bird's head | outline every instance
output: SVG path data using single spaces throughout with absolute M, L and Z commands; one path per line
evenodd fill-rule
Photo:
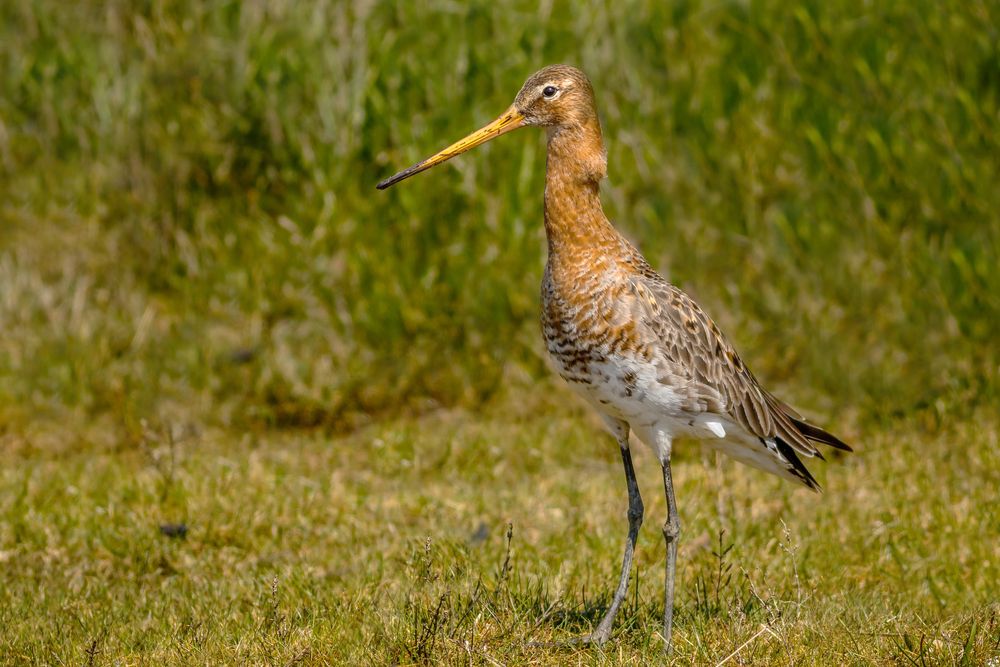
M 596 119 L 596 111 L 593 89 L 586 75 L 579 69 L 566 65 L 551 65 L 540 70 L 528 78 L 510 107 L 495 120 L 443 150 L 379 183 L 377 189 L 385 189 L 411 176 L 437 165 L 503 134 L 525 126 L 537 126 L 551 128 L 572 127 L 585 124 Z
M 590 81 L 582 71 L 574 67 L 566 65 L 552 65 L 546 67 L 529 77 L 516 97 L 512 107 L 523 116 L 525 125 L 549 127 L 570 127 L 583 124 L 596 117 L 594 94 Z

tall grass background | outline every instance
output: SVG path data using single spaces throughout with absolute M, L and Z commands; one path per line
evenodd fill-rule
M 879 420 L 920 412 L 960 416 L 970 403 L 996 404 L 1000 338 L 1000 47 L 996 4 L 912 2 L 578 3 L 156 2 L 59 3 L 39 0 L 3 4 L 0 15 L 0 406 L 10 419 L 110 416 L 128 428 L 147 415 L 181 410 L 213 423 L 349 427 L 378 415 L 442 405 L 477 405 L 505 389 L 530 387 L 546 374 L 535 322 L 544 249 L 541 217 L 545 137 L 533 130 L 516 133 L 386 193 L 374 191 L 374 182 L 481 125 L 506 108 L 524 78 L 545 63 L 568 62 L 584 68 L 595 85 L 611 163 L 603 198 L 609 215 L 668 277 L 700 299 L 736 342 L 757 374 L 819 409 Z

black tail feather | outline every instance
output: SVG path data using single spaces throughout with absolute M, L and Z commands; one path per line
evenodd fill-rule
M 774 441 L 778 451 L 788 462 L 792 468 L 792 472 L 807 486 L 818 493 L 822 489 L 816 480 L 802 462 L 794 450 L 789 444 L 779 437 L 775 437 Z
M 809 439 L 814 441 L 819 442 L 844 451 L 850 452 L 854 451 L 851 447 L 830 433 L 816 426 L 797 418 L 791 417 L 793 423 L 798 430 Z

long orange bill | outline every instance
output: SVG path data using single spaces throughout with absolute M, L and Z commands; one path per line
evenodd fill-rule
M 381 191 L 407 178 L 437 165 L 503 134 L 523 126 L 525 121 L 524 116 L 512 105 L 507 111 L 490 123 L 432 156 L 378 183 L 376 187 Z

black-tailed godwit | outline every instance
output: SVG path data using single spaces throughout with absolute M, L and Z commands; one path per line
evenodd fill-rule
M 609 639 L 615 616 L 626 595 L 636 540 L 644 514 L 629 447 L 629 430 L 654 451 L 661 465 L 668 515 L 662 529 L 667 548 L 663 634 L 666 650 L 671 648 L 675 563 L 680 526 L 670 466 L 673 441 L 680 437 L 697 440 L 744 463 L 820 490 L 799 456 L 823 458 L 813 441 L 851 452 L 841 440 L 804 420 L 797 412 L 762 388 L 716 325 L 691 298 L 657 274 L 634 247 L 608 222 L 599 199 L 599 183 L 607 174 L 607 159 L 592 86 L 582 71 L 562 64 L 544 68 L 528 79 L 509 108 L 494 121 L 429 158 L 377 184 L 381 190 L 523 125 L 545 127 L 548 135 L 544 220 L 548 243 L 548 259 L 542 285 L 542 326 L 547 349 L 560 375 L 598 411 L 620 447 L 628 491 L 628 531 L 620 577 L 610 607 L 595 630 L 579 641 L 601 644 Z

